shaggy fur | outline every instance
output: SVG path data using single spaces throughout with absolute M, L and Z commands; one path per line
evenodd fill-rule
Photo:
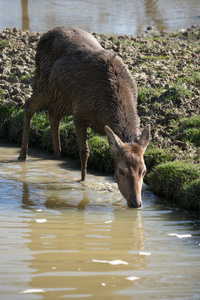
M 33 82 L 33 93 L 30 99 L 26 104 L 26 109 L 24 123 L 24 129 L 21 152 L 19 158 L 21 160 L 26 159 L 30 122 L 35 112 L 45 106 L 49 107 L 48 111 L 52 134 L 53 139 L 54 153 L 56 157 L 60 157 L 61 153 L 59 130 L 60 121 L 66 116 L 73 115 L 80 152 L 82 171 L 82 180 L 84 180 L 86 175 L 86 170 L 89 151 L 86 134 L 87 127 L 91 127 L 96 132 L 102 135 L 106 135 L 105 126 L 108 126 L 118 137 L 122 142 L 131 143 L 138 141 L 139 127 L 139 118 L 137 112 L 137 86 L 130 72 L 123 62 L 121 58 L 115 54 L 102 48 L 95 38 L 90 34 L 77 28 L 65 27 L 58 27 L 49 31 L 42 36 L 38 44 L 36 55 L 36 73 Z

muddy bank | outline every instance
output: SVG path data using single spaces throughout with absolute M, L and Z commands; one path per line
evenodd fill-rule
M 173 179 L 175 185 L 178 177 L 182 182 L 181 194 L 174 190 L 169 186 L 161 189 L 154 185 L 155 179 L 155 172 L 160 172 L 155 167 L 161 164 L 171 162 L 175 164 L 180 161 L 190 169 L 191 164 L 199 169 L 200 155 L 199 147 L 200 140 L 200 30 L 197 26 L 187 30 L 170 33 L 149 31 L 144 35 L 138 36 L 94 35 L 103 47 L 112 51 L 117 52 L 128 66 L 138 84 L 138 109 L 141 120 L 141 128 L 150 122 L 152 126 L 152 139 L 151 144 L 146 153 L 146 161 L 149 172 L 147 179 L 154 191 L 168 198 L 181 206 L 195 209 L 199 209 L 199 203 L 188 203 L 187 199 L 195 197 L 187 196 L 182 203 L 178 202 L 182 194 L 188 195 L 188 185 L 195 180 L 195 186 L 192 190 L 193 195 L 199 193 L 200 186 L 198 173 L 193 177 L 183 179 L 178 171 L 176 179 Z M 0 103 L 1 137 L 20 142 L 24 103 L 31 95 L 31 79 L 34 73 L 34 61 L 36 46 L 42 33 L 26 32 L 15 29 L 6 29 L 0 32 Z M 97 168 L 99 164 L 102 171 L 111 172 L 113 162 L 104 140 L 90 134 L 91 143 L 97 150 L 92 151 L 93 163 L 91 157 L 90 166 Z M 45 116 L 34 119 L 35 132 L 32 128 L 32 144 L 40 144 L 44 149 L 52 150 L 50 132 L 45 130 L 49 125 Z M 69 139 L 73 136 L 72 143 L 73 147 L 70 154 L 64 150 L 65 155 L 78 156 L 78 149 L 74 143 L 75 138 L 74 131 L 70 124 L 71 120 L 67 120 L 68 127 L 63 129 L 63 141 L 67 149 L 71 142 L 65 143 L 66 135 Z M 157 176 L 156 183 L 161 187 L 164 179 Z M 106 151 L 106 155 L 97 149 L 101 146 Z M 111 162 L 109 166 L 106 164 L 107 160 L 107 154 Z M 18 125 L 9 123 L 14 118 Z M 168 188 L 173 190 L 173 195 L 167 192 Z M 38 130 L 37 127 L 40 122 L 43 117 L 43 121 Z M 12 131 L 18 127 L 18 133 Z M 102 161 L 102 156 L 104 163 L 94 163 Z M 46 136 L 42 139 L 44 131 Z M 39 136 L 34 138 L 34 133 Z

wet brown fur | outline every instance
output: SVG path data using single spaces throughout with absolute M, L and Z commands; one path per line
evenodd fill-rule
M 142 159 L 142 152 L 139 145 L 135 144 L 138 140 L 140 122 L 137 112 L 137 86 L 130 72 L 119 56 L 107 50 L 103 49 L 94 37 L 88 33 L 77 28 L 65 27 L 56 27 L 43 35 L 38 43 L 36 55 L 36 71 L 33 83 L 33 94 L 29 101 L 27 101 L 24 122 L 24 129 L 21 152 L 19 157 L 20 161 L 26 159 L 30 122 L 35 112 L 45 106 L 48 106 L 49 118 L 51 127 L 55 157 L 59 158 L 61 154 L 59 131 L 59 125 L 62 119 L 67 116 L 73 115 L 80 152 L 81 162 L 81 179 L 84 180 L 86 176 L 86 170 L 89 151 L 86 134 L 87 127 L 91 127 L 96 132 L 105 136 L 105 126 L 108 126 L 119 138 L 123 143 L 130 143 L 125 152 L 135 152 Z

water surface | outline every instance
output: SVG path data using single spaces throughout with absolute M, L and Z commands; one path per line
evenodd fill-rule
M 96 0 L 42 0 L 0 0 L 0 29 L 7 27 L 16 27 L 25 30 L 29 29 L 33 31 L 46 31 L 55 26 L 74 26 L 79 27 L 88 31 L 107 34 L 109 33 L 134 35 L 143 33 L 149 25 L 158 30 L 175 30 L 190 27 L 194 24 L 200 24 L 200 0 L 146 0 L 111 0 L 107 1 L 103 0 L 100 1 Z
M 144 205 L 142 209 L 128 209 L 124 200 L 116 188 L 112 178 L 97 174 L 89 174 L 85 183 L 81 184 L 78 180 L 80 176 L 79 163 L 67 160 L 55 161 L 52 157 L 41 152 L 30 150 L 30 155 L 26 163 L 15 160 L 19 153 L 19 148 L 0 144 L 0 266 L 0 300 L 53 299 L 149 299 L 200 299 L 200 265 L 199 261 L 200 249 L 200 232 L 193 219 L 186 213 L 162 205 L 156 197 L 148 190 L 143 191 L 143 201 Z

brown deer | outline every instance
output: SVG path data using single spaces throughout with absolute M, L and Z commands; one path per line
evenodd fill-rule
M 81 162 L 81 181 L 85 180 L 89 150 L 86 133 L 87 127 L 91 127 L 96 132 L 102 135 L 107 135 L 108 141 L 115 158 L 115 174 L 117 183 L 120 191 L 127 201 L 128 207 L 140 208 L 142 204 L 141 193 L 142 184 L 146 169 L 143 156 L 150 139 L 150 125 L 145 128 L 139 139 L 139 118 L 137 112 L 137 86 L 130 72 L 123 62 L 121 58 L 115 54 L 102 48 L 95 38 L 90 34 L 77 28 L 65 27 L 57 27 L 42 35 L 37 47 L 36 58 L 36 72 L 33 81 L 33 92 L 32 96 L 26 104 L 22 145 L 19 160 L 25 160 L 28 148 L 28 139 L 30 124 L 32 118 L 35 112 L 45 106 L 49 107 L 48 111 L 52 134 L 55 158 L 59 158 L 61 154 L 59 131 L 59 125 L 62 119 L 67 116 L 72 115 L 74 122 L 79 146 Z

